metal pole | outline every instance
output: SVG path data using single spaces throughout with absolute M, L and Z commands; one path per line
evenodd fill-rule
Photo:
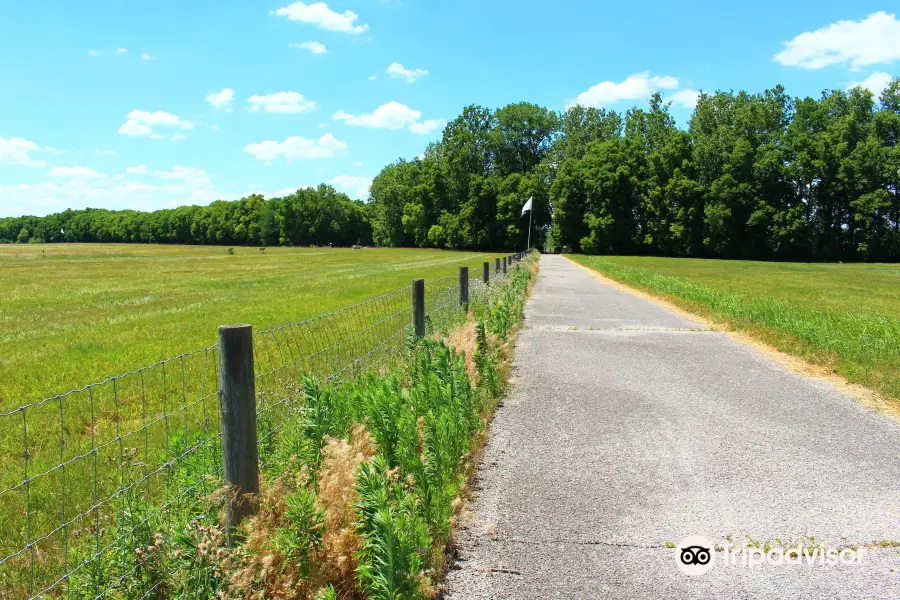
M 530 250 L 531 246 L 530 245 L 530 237 L 532 225 L 533 207 L 529 212 L 529 219 L 528 240 L 528 249 Z
M 240 324 L 219 326 L 220 400 L 224 477 L 228 490 L 226 498 L 226 529 L 228 545 L 232 544 L 233 531 L 245 516 L 254 513 L 256 506 L 255 498 L 259 493 L 258 456 L 252 326 Z

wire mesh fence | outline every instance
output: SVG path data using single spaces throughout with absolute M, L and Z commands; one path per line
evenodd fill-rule
M 219 442 L 218 378 L 216 349 L 212 347 L 177 356 L 141 369 L 0 414 L 4 469 L 1 475 L 0 508 L 3 534 L 0 543 L 0 598 L 38 597 L 42 595 L 77 597 L 102 596 L 106 591 L 100 581 L 116 582 L 129 574 L 101 572 L 111 554 L 120 552 L 141 526 L 166 517 L 195 494 L 208 493 L 220 486 L 215 476 L 222 469 Z M 187 481 L 180 474 L 187 472 L 208 474 L 195 481 Z
M 0 414 L 0 599 L 48 597 L 59 598 L 150 597 L 154 589 L 141 587 L 142 573 L 149 567 L 140 545 L 173 522 L 184 522 L 200 512 L 216 515 L 223 502 L 223 470 L 218 346 L 210 346 Z M 411 294 L 408 286 L 331 313 L 255 333 L 253 339 L 260 460 L 265 461 L 264 445 L 270 444 L 302 397 L 301 382 L 305 374 L 327 381 L 346 379 L 380 368 L 400 353 L 411 321 Z M 464 319 L 459 274 L 425 281 L 425 320 L 433 331 L 447 330 Z M 469 270 L 469 294 L 485 289 L 480 265 Z M 504 278 L 491 262 L 490 283 Z

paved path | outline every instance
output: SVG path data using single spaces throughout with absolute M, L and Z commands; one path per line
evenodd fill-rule
M 643 598 L 900 598 L 900 548 L 871 550 L 861 566 L 723 566 L 721 552 L 716 552 L 712 572 L 689 578 L 678 569 L 678 551 L 665 545 L 696 533 L 717 542 L 752 539 L 763 543 L 813 537 L 820 543 L 839 545 L 900 540 L 900 426 L 818 381 L 793 374 L 758 351 L 648 301 L 608 285 L 561 256 L 543 256 L 540 277 L 526 308 L 526 325 L 517 343 L 513 391 L 497 413 L 476 484 L 477 495 L 458 538 L 459 555 L 448 577 L 446 599 Z

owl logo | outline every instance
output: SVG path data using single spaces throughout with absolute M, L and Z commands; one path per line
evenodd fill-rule
M 690 576 L 697 576 L 702 575 L 710 571 L 714 565 L 714 559 L 713 544 L 708 540 L 702 536 L 692 535 L 682 540 L 676 547 L 677 553 L 677 566 L 684 573 Z

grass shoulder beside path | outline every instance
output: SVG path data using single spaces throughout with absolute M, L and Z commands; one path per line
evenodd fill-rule
M 624 257 L 569 255 L 571 259 L 617 281 L 659 296 L 691 312 L 724 324 L 732 329 L 746 332 L 780 350 L 829 369 L 850 381 L 870 388 L 896 404 L 900 401 L 900 264 L 818 264 L 645 257 Z

